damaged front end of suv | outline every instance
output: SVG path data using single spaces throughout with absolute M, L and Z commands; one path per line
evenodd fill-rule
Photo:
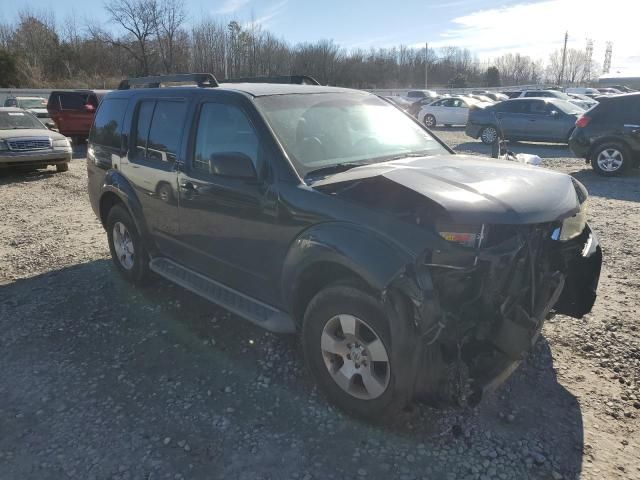
M 458 173 L 451 157 L 446 166 L 433 158 L 428 171 L 400 166 L 376 176 L 343 183 L 332 193 L 355 202 L 373 202 L 364 192 L 371 190 L 385 193 L 381 199 L 395 198 L 395 206 L 385 205 L 386 211 L 429 232 L 427 247 L 409 264 L 402 267 L 383 291 L 383 297 L 390 305 L 399 301 L 394 295 L 400 293 L 408 306 L 406 314 L 418 339 L 403 349 L 403 374 L 408 380 L 408 397 L 442 405 L 475 405 L 485 392 L 496 387 L 514 371 L 536 342 L 546 319 L 556 314 L 580 318 L 590 311 L 595 301 L 603 254 L 596 238 L 586 221 L 587 191 L 579 182 L 567 176 L 548 171 L 531 171 L 532 178 L 514 177 L 509 169 L 486 183 L 486 174 L 473 175 L 476 159 L 465 158 L 467 178 L 452 180 Z M 542 185 L 533 200 L 531 193 L 518 188 L 521 181 Z M 499 197 L 495 196 L 498 186 L 503 189 Z

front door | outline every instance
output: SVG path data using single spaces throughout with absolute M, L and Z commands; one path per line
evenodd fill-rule
M 542 100 L 532 100 L 529 102 L 529 108 L 524 116 L 526 120 L 526 131 L 525 138 L 533 140 L 543 140 L 547 141 L 560 140 L 565 132 L 560 117 L 564 112 L 557 111 L 556 116 L 552 115 L 553 105 L 549 104 Z
M 128 158 L 123 158 L 120 165 L 121 170 L 133 186 L 143 211 L 143 215 L 148 229 L 161 253 L 175 258 L 179 249 L 176 240 L 178 229 L 178 211 L 176 159 L 181 146 L 188 103 L 185 98 L 164 98 L 160 99 L 142 99 L 135 107 L 131 127 Z
M 204 100 L 200 106 L 190 152 L 178 176 L 180 210 L 179 214 L 181 250 L 181 263 L 227 286 L 268 303 L 276 303 L 278 287 L 273 277 L 278 228 L 274 228 L 277 221 L 277 194 L 273 191 L 262 142 L 248 114 L 240 105 L 222 100 L 214 102 Z M 217 162 L 224 162 L 224 169 Z

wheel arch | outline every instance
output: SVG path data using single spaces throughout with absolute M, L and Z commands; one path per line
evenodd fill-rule
M 382 296 L 394 279 L 405 270 L 408 263 L 412 262 L 411 255 L 373 232 L 366 231 L 355 226 L 337 224 L 323 224 L 306 231 L 293 242 L 286 256 L 281 277 L 281 285 L 284 303 L 290 311 L 296 323 L 300 324 L 309 301 L 323 288 L 342 279 L 350 279 L 357 283 L 359 287 L 375 296 Z
M 132 218 L 137 229 L 144 241 L 150 251 L 153 251 L 153 243 L 142 212 L 142 206 L 133 188 L 126 178 L 117 171 L 111 170 L 105 177 L 98 205 L 100 221 L 105 228 L 110 210 L 116 205 L 122 205 L 127 211 Z
M 630 144 L 624 139 L 616 136 L 605 136 L 599 138 L 593 142 L 589 149 L 588 155 L 588 159 L 591 160 L 597 148 L 606 143 L 618 143 L 622 145 L 627 148 L 632 153 L 632 148 Z

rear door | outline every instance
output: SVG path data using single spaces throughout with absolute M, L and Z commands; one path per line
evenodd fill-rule
M 93 106 L 93 111 L 88 114 L 86 105 L 88 104 L 89 94 L 85 92 L 62 92 L 59 96 L 59 101 L 60 109 L 58 114 L 59 120 L 56 122 L 61 133 L 68 135 L 88 135 L 90 130 L 93 119 L 93 114 L 97 105 Z
M 505 138 L 509 139 L 516 138 L 522 138 L 526 132 L 526 120 L 524 117 L 524 113 L 528 108 L 529 100 L 515 100 L 502 102 L 496 105 L 496 115 L 498 126 Z
M 184 127 L 190 102 L 188 98 L 177 95 L 175 97 L 143 98 L 138 100 L 134 107 L 130 133 L 128 155 L 121 160 L 120 168 L 133 186 L 143 211 L 143 215 L 150 233 L 154 238 L 157 246 L 164 255 L 175 258 L 179 255 L 180 248 L 177 243 L 178 221 L 177 172 L 175 168 L 177 158 L 181 155 L 181 149 L 186 130 Z

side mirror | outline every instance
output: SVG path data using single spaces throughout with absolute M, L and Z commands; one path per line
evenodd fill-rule
M 245 154 L 240 152 L 221 152 L 212 154 L 209 161 L 210 171 L 213 174 L 228 177 L 245 179 L 246 180 L 257 180 L 257 173 L 251 158 Z
M 93 112 L 95 111 L 95 107 L 93 105 L 89 104 L 85 104 L 83 107 L 84 111 L 89 112 Z
M 559 116 L 559 112 L 556 110 L 552 110 L 550 113 L 551 116 L 553 117 L 557 117 Z
M 56 128 L 55 124 L 52 124 L 48 123 L 44 125 L 50 130 L 55 132 L 59 132 L 58 128 Z

